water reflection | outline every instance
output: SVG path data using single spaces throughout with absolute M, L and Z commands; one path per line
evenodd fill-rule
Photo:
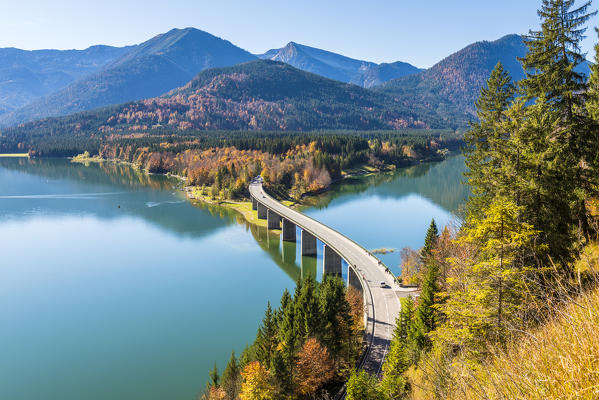
M 248 224 L 241 215 L 229 209 L 203 203 L 190 204 L 179 189 L 181 182 L 174 178 L 156 175 L 149 175 L 124 164 L 105 163 L 79 164 L 63 159 L 38 159 L 0 158 L 0 176 L 5 184 L 0 190 L 0 221 L 4 218 L 30 218 L 36 215 L 53 215 L 60 216 L 92 214 L 100 219 L 110 219 L 131 216 L 141 218 L 182 237 L 201 237 L 232 224 L 243 224 L 258 244 L 281 269 L 294 281 L 301 276 L 321 276 L 316 258 L 300 256 L 297 243 L 281 242 L 278 231 L 270 232 L 265 228 Z M 318 196 L 306 198 L 304 210 L 326 210 L 333 202 L 337 209 L 360 198 L 374 195 L 378 198 L 401 199 L 415 193 L 429 200 L 444 210 L 456 211 L 468 195 L 468 187 L 460 184 L 465 167 L 463 156 L 454 156 L 443 162 L 422 164 L 387 173 L 351 178 L 333 185 L 330 191 Z M 35 193 L 31 193 L 31 175 L 48 179 Z M 382 258 L 390 262 L 393 269 L 397 263 L 397 255 L 389 255 Z M 352 235 L 352 225 L 336 227 Z M 381 237 L 388 229 L 382 228 Z M 365 223 L 358 218 L 358 225 Z M 95 202 L 90 208 L 89 200 Z
M 467 185 L 462 185 L 463 174 L 466 170 L 463 156 L 457 154 L 440 163 L 425 163 L 391 172 L 346 179 L 338 183 L 333 184 L 331 190 L 315 197 L 306 198 L 306 202 L 309 207 L 320 209 L 328 207 L 331 202 L 335 199 L 337 204 L 341 204 L 345 201 L 351 201 L 355 195 L 367 192 L 375 192 L 379 198 L 399 198 L 404 197 L 412 193 L 416 193 L 444 209 L 451 212 L 457 211 L 469 194 L 469 189 Z

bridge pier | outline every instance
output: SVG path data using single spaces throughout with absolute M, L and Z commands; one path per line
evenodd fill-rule
M 363 289 L 358 276 L 354 269 L 348 263 L 348 275 L 347 286 L 350 287 L 350 286 L 362 292 Z
M 317 244 L 316 237 L 306 231 L 302 229 L 301 234 L 301 256 L 317 256 Z
M 342 276 L 342 260 L 341 256 L 328 246 L 326 244 L 324 247 L 323 262 L 324 267 L 323 272 L 323 276 L 326 275 Z
M 252 204 L 252 210 L 257 210 L 257 200 L 253 197 L 251 198 Z
M 281 217 L 276 213 L 270 209 L 267 209 L 267 225 L 268 229 L 280 229 L 280 225 Z
M 257 213 L 258 219 L 267 219 L 267 207 L 261 203 L 259 202 L 257 202 Z
M 295 242 L 296 240 L 296 225 L 294 224 L 290 221 L 284 218 L 282 220 L 282 231 L 283 241 Z

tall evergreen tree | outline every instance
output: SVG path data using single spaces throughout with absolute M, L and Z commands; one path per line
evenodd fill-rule
M 295 300 L 295 311 L 294 328 L 298 341 L 297 346 L 300 347 L 301 345 L 308 337 L 315 336 L 320 333 L 320 319 L 316 289 L 316 282 L 310 275 L 303 280 L 300 291 Z
M 591 73 L 588 86 L 589 86 L 588 90 L 587 109 L 591 117 L 595 122 L 595 123 L 599 123 L 599 41 L 594 47 L 595 52 L 594 63 L 591 67 Z M 599 35 L 599 28 L 595 28 L 595 32 Z
M 221 378 L 221 387 L 224 391 L 226 395 L 226 400 L 232 400 L 236 399 L 241 387 L 241 374 L 240 376 L 241 369 L 239 365 L 235 356 L 235 352 L 232 351 L 230 359 L 226 366 Z
M 259 327 L 254 346 L 255 358 L 264 365 L 270 365 L 271 357 L 278 344 L 277 341 L 277 327 L 270 303 L 268 302 L 264 317 L 261 326 Z
M 438 229 L 435 222 L 434 218 L 433 218 L 426 233 L 424 245 L 421 251 L 421 259 L 423 263 L 426 263 L 429 258 L 431 257 L 436 241 L 438 237 Z
M 320 314 L 322 317 L 321 340 L 330 351 L 332 356 L 337 359 L 341 356 L 347 359 L 349 356 L 347 352 L 350 341 L 349 339 L 352 333 L 352 325 L 351 308 L 345 296 L 345 289 L 343 281 L 338 277 L 333 277 L 327 276 L 321 284 L 319 292 L 319 304 Z
M 503 65 L 499 62 L 493 70 L 486 86 L 481 89 L 479 98 L 475 104 L 477 112 L 478 122 L 472 123 L 469 130 L 465 133 L 464 138 L 466 145 L 464 152 L 466 157 L 465 162 L 469 171 L 465 174 L 472 189 L 473 194 L 468 203 L 469 213 L 474 214 L 481 213 L 498 191 L 497 172 L 502 163 L 507 133 L 501 127 L 501 122 L 505 120 L 507 111 L 514 97 L 516 89 L 508 72 L 504 70 Z
M 217 367 L 216 362 L 215 362 L 212 370 L 210 371 L 209 376 L 209 381 L 208 386 L 217 387 L 219 386 L 220 378 Z
M 438 269 L 435 262 L 430 262 L 427 266 L 426 274 L 422 286 L 421 293 L 418 300 L 418 305 L 416 309 L 414 322 L 415 338 L 417 344 L 420 349 L 424 349 L 429 347 L 431 343 L 428 333 L 434 330 L 437 324 L 437 311 L 435 308 L 436 301 L 435 297 L 439 291 L 439 287 L 437 283 L 438 275 Z
M 572 235 L 564 241 L 574 226 L 579 229 L 583 235 L 589 235 L 589 226 L 584 199 L 596 193 L 597 179 L 597 170 L 593 162 L 599 149 L 597 133 L 590 129 L 590 124 L 585 108 L 588 87 L 586 77 L 577 70 L 578 66 L 587 59 L 581 51 L 580 44 L 586 30 L 585 25 L 596 12 L 588 11 L 592 2 L 588 1 L 575 8 L 573 0 L 543 0 L 542 6 L 538 13 L 542 21 L 540 30 L 530 32 L 525 41 L 529 52 L 521 59 L 527 76 L 519 83 L 527 99 L 536 103 L 543 102 L 547 103 L 546 112 L 555 114 L 559 121 L 558 128 L 544 133 L 551 138 L 548 163 L 555 166 L 543 189 L 547 195 L 542 200 L 547 203 L 556 202 L 565 204 L 568 212 L 563 216 L 567 218 L 553 225 L 557 232 L 545 228 L 545 221 L 536 227 L 542 231 L 542 237 L 552 244 L 550 254 L 553 259 L 567 259 L 576 236 Z M 554 193 L 558 185 L 567 198 L 558 198 Z M 554 233 L 562 237 L 561 242 L 552 238 Z

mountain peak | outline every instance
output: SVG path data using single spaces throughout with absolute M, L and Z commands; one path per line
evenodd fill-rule
M 420 72 L 418 68 L 406 63 L 377 64 L 370 62 L 346 57 L 339 54 L 290 41 L 284 47 L 277 49 L 272 49 L 258 56 L 259 58 L 284 62 L 302 70 L 315 73 L 331 79 L 359 85 L 367 88 L 384 83 L 388 80 Z

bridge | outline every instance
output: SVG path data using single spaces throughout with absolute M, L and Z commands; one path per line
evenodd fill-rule
M 300 228 L 301 256 L 317 256 L 317 239 L 324 243 L 323 252 L 323 274 L 342 275 L 343 259 L 346 263 L 348 284 L 358 289 L 363 293 L 365 306 L 365 335 L 367 347 L 359 366 L 370 374 L 380 375 L 383 362 L 388 351 L 400 305 L 398 296 L 401 290 L 385 267 L 378 259 L 365 249 L 347 237 L 327 226 L 297 211 L 285 206 L 267 194 L 263 189 L 261 180 L 255 178 L 249 186 L 253 209 L 257 211 L 258 218 L 267 220 L 267 229 L 282 229 L 282 241 L 297 241 L 297 233 L 296 226 Z M 385 282 L 387 287 L 382 287 L 381 282 Z

